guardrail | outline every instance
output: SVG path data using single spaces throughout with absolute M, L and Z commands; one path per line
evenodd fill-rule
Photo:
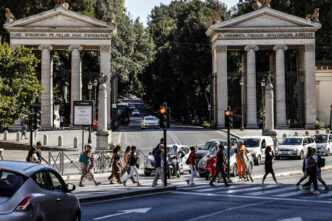
M 81 165 L 79 161 L 79 158 L 80 154 L 70 154 L 72 155 L 67 154 L 63 151 L 58 151 L 60 152 L 49 152 L 48 158 L 49 166 L 50 166 L 57 170 L 63 176 L 66 169 L 70 169 L 72 167 L 76 169 L 73 171 L 81 173 Z

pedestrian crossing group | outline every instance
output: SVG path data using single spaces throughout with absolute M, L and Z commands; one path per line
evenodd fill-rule
M 229 187 L 225 187 L 221 185 L 215 187 L 211 187 L 210 185 L 203 184 L 199 184 L 194 186 L 190 186 L 178 187 L 177 190 L 182 191 L 196 193 L 210 193 L 222 195 L 238 195 L 251 196 L 256 197 L 254 196 L 267 197 L 293 198 L 306 199 L 318 199 L 332 201 L 332 191 L 326 193 L 322 193 L 318 195 L 313 195 L 311 191 L 306 191 L 296 190 L 295 185 L 285 184 L 281 185 L 271 184 L 264 185 L 258 184 L 234 184 Z

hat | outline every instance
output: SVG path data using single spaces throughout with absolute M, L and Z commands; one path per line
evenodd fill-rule
M 214 141 L 213 144 L 215 144 L 219 145 L 220 144 L 219 141 Z

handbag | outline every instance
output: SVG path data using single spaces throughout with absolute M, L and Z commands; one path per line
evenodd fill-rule
M 87 156 L 82 153 L 80 156 L 79 161 L 79 162 L 84 163 L 89 163 L 90 161 L 91 160 L 87 157 L 85 157 Z

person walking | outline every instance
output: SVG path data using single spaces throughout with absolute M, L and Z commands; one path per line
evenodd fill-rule
M 47 164 L 48 164 L 48 161 L 44 158 L 42 156 L 42 149 L 41 151 L 42 146 L 40 141 L 38 141 L 36 145 L 37 153 L 36 153 L 41 164 L 42 160 L 43 161 Z
M 272 165 L 273 158 L 271 154 L 271 147 L 269 146 L 268 145 L 265 149 L 265 173 L 263 177 L 261 185 L 264 185 L 264 182 L 268 174 L 271 173 L 273 179 L 277 185 L 279 185 L 282 183 L 277 182 L 274 171 Z
M 216 178 L 220 173 L 224 181 L 224 185 L 227 187 L 230 185 L 227 182 L 226 175 L 224 171 L 224 152 L 223 154 L 224 147 L 221 143 L 219 146 L 219 150 L 216 155 L 217 159 L 216 160 L 216 172 L 215 174 L 209 183 L 209 185 L 214 186 L 214 184 L 213 184 Z
M 160 177 L 162 181 L 162 185 L 164 185 L 164 174 L 162 169 L 161 168 L 161 160 L 164 150 L 164 146 L 163 144 L 159 144 L 157 149 L 154 152 L 155 166 L 155 170 L 156 170 L 154 179 L 152 185 L 152 187 L 154 187 L 156 186 L 159 179 Z
M 37 149 L 33 147 L 29 150 L 28 155 L 26 159 L 27 162 L 36 163 L 38 163 L 39 165 L 40 161 L 37 155 Z
M 306 167 L 307 169 L 306 160 L 309 155 L 310 155 L 311 151 L 311 147 L 308 147 L 306 156 L 305 157 L 303 161 L 303 164 L 302 169 L 304 174 L 296 184 L 295 186 L 297 190 L 300 190 L 300 184 L 309 176 Z
M 112 171 L 110 176 L 108 178 L 110 182 L 110 184 L 114 184 L 113 181 L 114 176 L 116 178 L 118 183 L 120 184 L 122 183 L 121 180 L 121 158 L 119 153 L 121 148 L 120 146 L 116 146 L 113 151 L 113 154 L 110 162 L 109 167 L 112 167 Z
M 188 162 L 191 173 L 191 174 L 190 178 L 186 180 L 187 184 L 191 186 L 194 186 L 195 185 L 194 181 L 194 177 L 197 176 L 196 160 L 197 158 L 195 152 L 195 147 L 191 146 L 193 147 L 190 147 L 190 150 L 191 152 L 188 158 Z
M 160 141 L 154 149 L 153 147 L 152 154 L 153 156 L 155 152 L 158 148 L 159 150 L 159 146 L 161 145 L 164 145 L 164 138 L 161 138 Z
M 323 193 L 327 193 L 330 189 L 322 178 L 321 173 L 321 169 L 318 162 L 319 162 L 319 160 L 321 157 L 317 154 L 316 153 L 316 149 L 314 149 L 314 153 L 313 157 L 317 165 L 316 170 L 316 175 L 319 182 L 324 185 L 325 188 L 323 192 L 322 190 Z
M 246 172 L 242 165 L 242 159 L 244 164 L 246 163 L 245 158 L 246 160 L 246 147 L 244 146 L 242 141 L 240 141 L 237 148 L 235 149 L 237 162 L 237 168 L 240 181 L 241 179 L 245 179 Z
M 23 122 L 21 129 L 21 139 L 22 139 L 24 135 L 25 139 L 29 139 L 26 137 L 26 134 L 27 128 L 25 124 Z
M 136 166 L 138 158 L 137 154 L 137 150 L 136 146 L 132 146 L 131 148 L 131 152 L 129 156 L 129 159 L 130 173 L 122 182 L 124 186 L 126 186 L 126 182 L 129 178 L 133 178 L 135 172 L 137 182 L 137 186 L 141 186 L 141 184 L 139 182 L 139 175 L 138 170 Z
M 84 148 L 85 151 L 82 153 L 87 160 L 85 162 L 81 162 L 82 164 L 82 173 L 79 184 L 80 187 L 84 187 L 83 182 L 86 180 L 93 181 L 96 187 L 102 183 L 96 181 L 94 177 L 94 171 L 93 173 L 94 167 L 94 157 L 91 150 L 92 150 L 92 147 L 90 145 L 86 145 Z
M 309 155 L 306 159 L 307 170 L 309 177 L 309 181 L 305 184 L 303 185 L 309 187 L 309 191 L 312 183 L 313 183 L 314 187 L 314 192 L 312 193 L 317 195 L 321 193 L 318 191 L 317 176 L 317 163 L 314 158 L 315 150 L 316 149 L 312 148 Z
M 124 154 L 123 161 L 123 168 L 121 174 L 121 178 L 126 172 L 127 174 L 128 175 L 129 175 L 131 170 L 129 163 L 129 160 L 131 151 L 131 147 L 129 146 L 127 146 Z M 133 183 L 137 183 L 132 175 L 130 178 L 132 182 Z

